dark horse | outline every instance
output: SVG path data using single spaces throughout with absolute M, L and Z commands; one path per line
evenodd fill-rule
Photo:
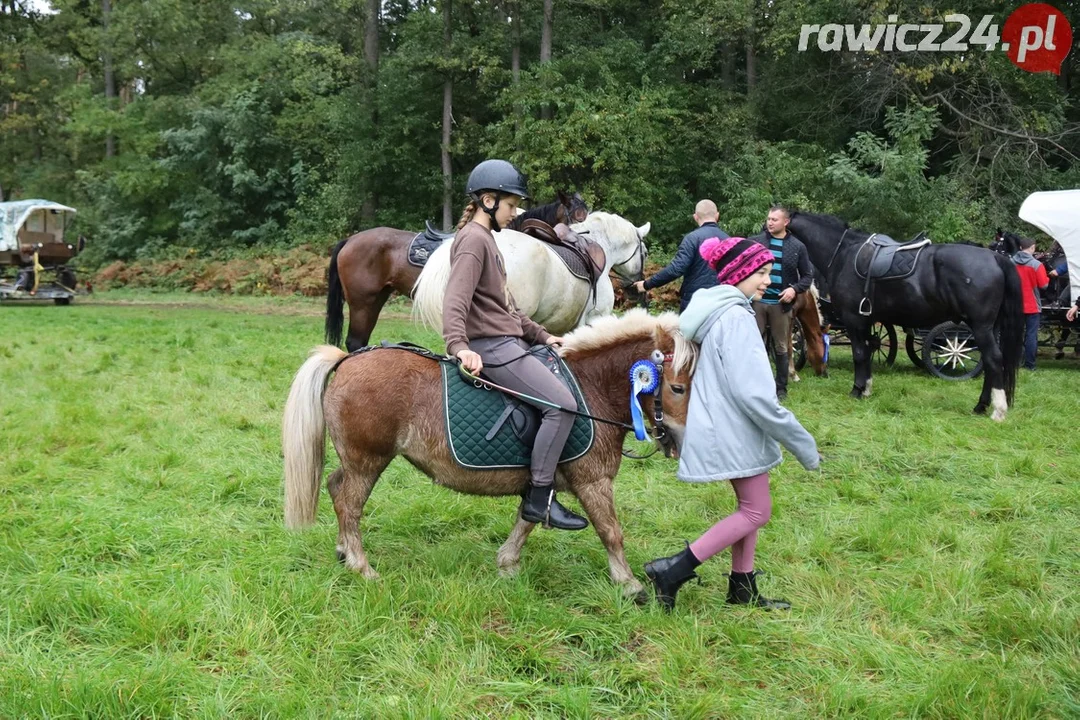
M 378 227 L 355 234 L 339 242 L 333 250 L 329 265 L 325 331 L 325 341 L 336 346 L 340 345 L 344 320 L 343 305 L 348 302 L 350 314 L 346 348 L 351 351 L 367 345 L 382 308 L 393 292 L 410 295 L 422 269 L 408 261 L 409 246 L 418 233 L 385 227 Z M 559 201 L 529 210 L 515 219 L 515 223 L 530 217 L 538 218 L 553 226 L 558 223 L 578 223 L 584 221 L 590 211 L 579 193 L 569 195 L 559 192 Z
M 795 212 L 788 228 L 805 243 L 815 266 L 825 272 L 833 305 L 851 340 L 856 376 L 851 394 L 855 397 L 869 396 L 872 383 L 868 339 L 871 326 L 876 321 L 904 327 L 930 327 L 944 321 L 966 322 L 974 334 L 985 368 L 984 386 L 974 413 L 983 414 L 992 403 L 994 420 L 1003 420 L 1012 398 L 1022 351 L 1024 324 L 1019 276 L 1009 258 L 983 248 L 957 244 L 931 245 L 923 248 L 912 273 L 904 278 L 874 281 L 870 293 L 873 308 L 871 316 L 860 315 L 866 281 L 855 273 L 855 257 L 872 234 L 849 227 L 844 221 L 834 216 Z

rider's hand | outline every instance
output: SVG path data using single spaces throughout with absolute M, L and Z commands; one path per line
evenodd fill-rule
M 1077 317 L 1078 313 L 1078 309 L 1080 309 L 1077 305 L 1075 305 L 1066 312 L 1066 318 L 1069 322 L 1073 322 Z
M 545 345 L 552 346 L 559 345 L 559 346 L 563 345 L 564 339 L 560 336 L 551 335 L 546 341 Z
M 457 359 L 461 362 L 462 366 L 469 372 L 474 375 L 478 375 L 481 371 L 483 367 L 483 363 L 480 355 L 468 349 L 462 349 L 456 355 Z
M 788 287 L 782 292 L 779 297 L 780 301 L 784 303 L 791 303 L 795 301 L 796 295 L 796 291 L 792 288 Z
M 633 286 L 639 294 L 645 292 L 644 281 L 637 281 L 633 283 Z

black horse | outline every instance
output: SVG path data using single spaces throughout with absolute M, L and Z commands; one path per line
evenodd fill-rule
M 848 331 L 855 365 L 854 397 L 869 396 L 872 383 L 868 336 L 874 321 L 905 327 L 930 327 L 944 321 L 966 322 L 974 334 L 985 368 L 984 386 L 974 413 L 984 414 L 992 402 L 994 420 L 1003 420 L 1012 398 L 1023 348 L 1024 323 L 1020 279 L 1010 258 L 983 248 L 957 244 L 932 245 L 903 253 L 921 253 L 910 274 L 902 278 L 873 281 L 866 303 L 867 281 L 855 272 L 856 255 L 871 238 L 871 234 L 851 227 L 835 216 L 793 212 L 788 229 L 804 242 L 815 266 L 826 275 L 833 307 Z M 869 306 L 873 307 L 868 316 L 861 313 Z

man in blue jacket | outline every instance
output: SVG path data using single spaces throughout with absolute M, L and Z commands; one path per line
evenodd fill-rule
M 635 282 L 635 287 L 639 293 L 662 286 L 682 276 L 683 280 L 680 299 L 680 313 L 685 310 L 692 296 L 698 290 L 717 286 L 716 274 L 701 257 L 699 251 L 700 247 L 705 240 L 711 238 L 725 239 L 729 237 L 718 225 L 718 209 L 714 202 L 708 199 L 703 199 L 697 203 L 693 217 L 699 228 L 684 236 L 672 261 L 660 271 L 647 280 Z

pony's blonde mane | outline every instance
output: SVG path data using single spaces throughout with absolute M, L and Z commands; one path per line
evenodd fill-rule
M 679 315 L 668 311 L 658 316 L 652 316 L 643 309 L 635 307 L 621 316 L 609 315 L 598 318 L 586 325 L 576 329 L 564 337 L 563 356 L 572 359 L 575 355 L 603 349 L 623 342 L 654 338 L 657 329 L 672 337 L 675 343 L 675 349 L 672 365 L 673 372 L 678 373 L 687 367 L 692 375 L 696 367 L 698 348 L 692 341 L 686 339 L 679 331 Z

